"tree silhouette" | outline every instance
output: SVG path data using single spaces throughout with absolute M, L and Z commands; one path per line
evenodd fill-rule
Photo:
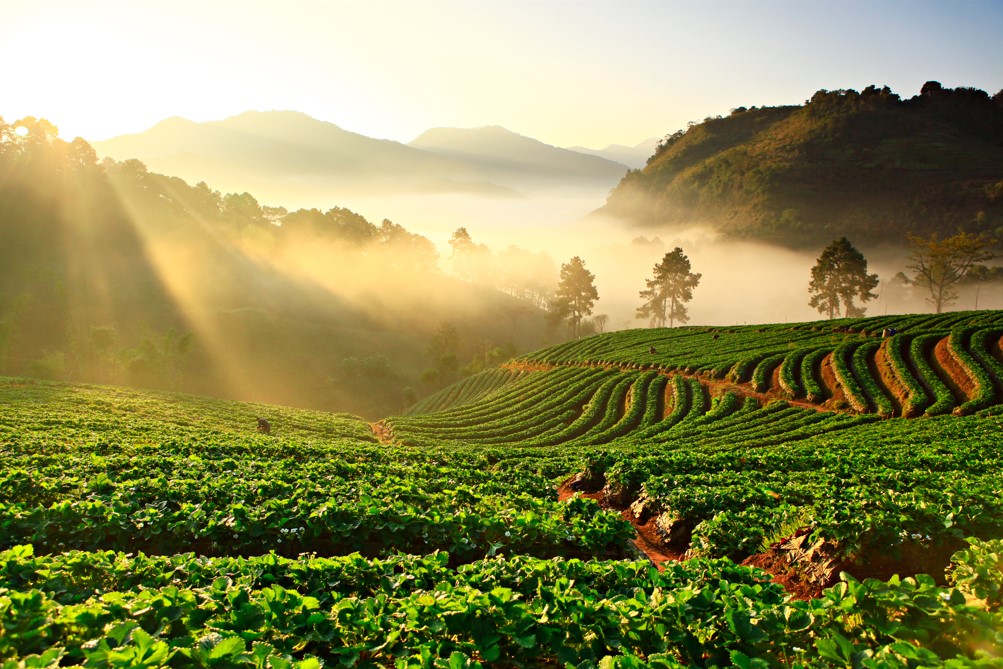
M 842 304 L 845 317 L 859 317 L 864 315 L 865 309 L 854 304 L 854 299 L 858 297 L 862 303 L 877 297 L 872 291 L 879 283 L 877 274 L 867 274 L 867 261 L 860 251 L 849 242 L 845 236 L 830 243 L 823 251 L 812 270 L 809 292 L 812 296 L 809 305 L 823 314 L 827 313 L 829 319 L 834 318 Z
M 594 274 L 587 270 L 584 265 L 584 261 L 576 255 L 569 262 L 561 266 L 560 277 L 554 300 L 550 303 L 550 318 L 556 322 L 566 319 L 571 327 L 573 337 L 579 337 L 582 319 L 591 314 L 595 301 L 599 298 L 597 290 L 594 284 Z
M 913 284 L 928 290 L 931 296 L 926 299 L 935 309 L 936 313 L 941 313 L 942 309 L 956 300 L 958 296 L 952 287 L 964 278 L 974 264 L 995 258 L 996 254 L 991 248 L 997 244 L 999 240 L 983 234 L 977 235 L 961 232 L 953 236 L 940 240 L 935 232 L 928 238 L 907 234 L 911 247 L 910 264 L 906 267 L 914 272 Z
M 449 242 L 451 248 L 450 259 L 454 272 L 458 278 L 477 283 L 494 284 L 491 250 L 484 244 L 475 243 L 465 227 L 459 227 L 453 234 Z
M 435 382 L 438 387 L 444 387 L 453 380 L 459 368 L 459 334 L 455 326 L 448 322 L 441 322 L 429 343 L 426 354 L 432 365 L 431 369 L 426 371 L 426 378 Z
M 691 301 L 693 289 L 698 285 L 702 275 L 691 271 L 691 263 L 680 247 L 676 247 L 672 252 L 666 253 L 661 262 L 655 265 L 653 269 L 654 278 L 646 280 L 646 289 L 639 292 L 639 296 L 646 301 L 637 309 L 636 318 L 648 318 L 651 326 L 665 327 L 667 321 L 672 328 L 677 320 L 681 323 L 688 323 L 688 313 L 684 303 Z

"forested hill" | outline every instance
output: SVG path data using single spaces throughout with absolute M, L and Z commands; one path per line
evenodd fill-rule
M 451 278 L 440 270 L 437 249 L 430 241 L 386 219 L 377 225 L 342 207 L 293 211 L 263 206 L 250 193 L 226 194 L 149 171 L 139 160 L 98 161 L 94 150 L 82 138 L 66 143 L 48 121 L 28 117 L 9 124 L 0 119 L 0 285 L 0 374 L 173 389 L 225 397 L 378 416 L 400 410 L 420 395 L 456 379 L 460 369 L 542 346 L 554 335 L 516 275 L 503 288 L 511 294 Z
M 817 92 L 802 106 L 737 108 L 727 117 L 710 118 L 665 138 L 643 169 L 630 171 L 611 194 L 601 212 L 645 226 L 709 225 L 732 237 L 755 239 L 796 247 L 823 244 L 841 235 L 860 243 L 902 243 L 906 232 L 915 234 L 996 231 L 1003 226 L 1003 91 L 993 96 L 975 88 L 945 88 L 936 82 L 927 82 L 920 94 L 905 100 L 885 87 Z

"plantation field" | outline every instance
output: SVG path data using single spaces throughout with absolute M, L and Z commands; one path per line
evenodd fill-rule
M 346 666 L 805 667 L 994 667 L 1003 664 L 1003 312 L 965 312 L 753 327 L 634 330 L 576 340 L 529 355 L 456 384 L 375 426 L 353 416 L 114 388 L 0 377 L 0 663 L 6 667 L 103 666 L 236 667 Z M 271 436 L 254 431 L 258 415 L 272 422 Z

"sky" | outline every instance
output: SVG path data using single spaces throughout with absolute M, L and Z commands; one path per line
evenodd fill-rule
M 613 143 L 632 145 L 685 128 L 688 122 L 728 113 L 737 106 L 801 104 L 817 90 L 887 85 L 904 98 L 917 94 L 924 81 L 936 80 L 949 87 L 972 86 L 993 94 L 1003 88 L 1003 0 L 829 0 L 494 1 L 201 0 L 0 0 L 0 62 L 5 63 L 0 114 L 8 123 L 28 115 L 50 119 L 67 139 L 77 136 L 93 141 L 143 130 L 172 115 L 199 121 L 219 120 L 248 110 L 293 109 L 368 136 L 408 142 L 429 128 L 500 126 L 554 145 L 601 148 Z

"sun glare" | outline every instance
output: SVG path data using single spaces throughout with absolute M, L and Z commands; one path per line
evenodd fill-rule
M 16 135 L 21 137 L 25 137 L 30 133 L 29 129 L 25 126 L 17 126 L 14 131 Z

